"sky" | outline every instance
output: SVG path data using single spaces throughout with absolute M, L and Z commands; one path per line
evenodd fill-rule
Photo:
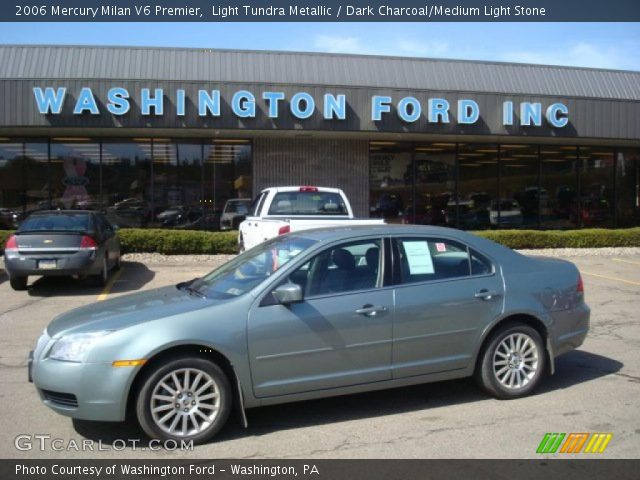
M 118 45 L 304 51 L 445 58 L 532 63 L 640 71 L 640 23 L 635 23 L 4 23 L 0 32 L 0 44 L 33 44 Z

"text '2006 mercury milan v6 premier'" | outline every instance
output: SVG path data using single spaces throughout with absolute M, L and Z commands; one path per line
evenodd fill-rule
M 122 421 L 130 407 L 146 433 L 156 438 L 205 441 L 215 435 L 226 422 L 234 402 L 242 413 L 246 408 L 470 376 L 475 376 L 484 389 L 497 398 L 510 399 L 531 393 L 546 372 L 553 372 L 554 358 L 582 344 L 589 327 L 589 309 L 584 302 L 583 283 L 576 266 L 563 260 L 527 257 L 495 243 L 460 231 L 435 227 L 384 225 L 309 230 L 276 237 L 251 249 L 202 278 L 78 308 L 53 319 L 40 338 L 29 362 L 29 373 L 44 403 L 59 413 L 84 420 Z

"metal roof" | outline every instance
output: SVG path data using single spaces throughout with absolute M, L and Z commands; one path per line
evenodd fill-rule
M 317 53 L 141 47 L 48 46 L 0 45 L 0 79 L 88 79 L 165 80 L 206 82 L 224 82 L 366 87 L 494 93 L 631 100 L 640 100 L 640 72 L 493 62 Z

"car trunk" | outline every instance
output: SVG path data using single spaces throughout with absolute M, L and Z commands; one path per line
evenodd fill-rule
M 19 253 L 22 255 L 32 255 L 53 254 L 58 255 L 73 254 L 79 251 L 83 237 L 88 233 L 80 232 L 25 232 L 16 234 L 16 239 Z

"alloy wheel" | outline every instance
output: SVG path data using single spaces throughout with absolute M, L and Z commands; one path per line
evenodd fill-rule
M 159 380 L 154 387 L 150 400 L 150 410 L 154 423 L 165 433 L 179 437 L 189 437 L 197 434 L 205 430 L 214 422 L 220 411 L 220 389 L 217 383 L 210 374 L 202 370 L 194 368 L 182 368 L 170 372 Z
M 528 335 L 520 332 L 516 332 L 506 336 L 498 345 L 495 350 L 493 357 L 493 370 L 495 377 L 501 385 L 510 390 L 517 390 L 523 388 L 529 384 L 535 376 L 538 370 L 539 362 L 539 355 L 538 348 L 535 341 Z

